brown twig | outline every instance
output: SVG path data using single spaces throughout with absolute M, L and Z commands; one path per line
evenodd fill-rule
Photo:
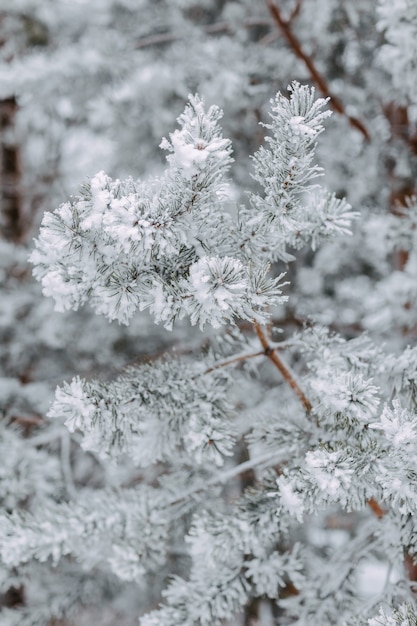
M 34 415 L 26 415 L 20 414 L 11 416 L 11 420 L 16 423 L 25 427 L 34 426 L 39 426 L 44 424 L 45 420 L 41 416 L 33 414 Z
M 367 503 L 369 507 L 375 515 L 376 517 L 381 518 L 386 514 L 386 512 L 374 498 L 370 498 L 367 502 Z
M 254 322 L 254 327 L 263 348 L 264 353 L 280 372 L 284 379 L 294 391 L 307 412 L 311 412 L 312 408 L 312 404 L 306 396 L 297 382 L 294 376 L 288 367 L 283 362 L 269 342 L 262 328 L 258 322 Z
M 305 64 L 310 73 L 312 79 L 325 97 L 330 97 L 330 106 L 337 112 L 347 118 L 351 126 L 357 129 L 364 137 L 366 141 L 370 141 L 370 135 L 364 124 L 358 118 L 348 115 L 344 106 L 340 99 L 331 92 L 325 79 L 320 73 L 316 67 L 311 57 L 303 50 L 300 42 L 291 29 L 291 24 L 292 16 L 289 20 L 285 20 L 282 16 L 280 10 L 273 0 L 266 0 L 269 11 L 276 24 L 281 31 L 295 55 Z
M 140 49 L 162 44 L 171 43 L 178 40 L 179 37 L 170 33 L 159 33 L 161 34 L 150 35 L 142 38 L 137 41 L 136 45 L 136 49 Z
M 296 0 L 295 6 L 294 7 L 291 13 L 289 19 L 288 17 L 287 23 L 290 24 L 299 14 L 301 9 L 302 1 L 303 0 Z
M 408 147 L 412 155 L 417 155 L 417 130 L 414 124 L 410 123 L 408 107 L 394 102 L 390 102 L 388 103 L 381 103 L 383 112 L 387 120 L 389 121 L 392 133 L 392 138 L 396 137 L 402 140 Z
M 225 367 L 232 364 L 244 361 L 248 359 L 253 358 L 264 355 L 264 350 L 258 352 L 239 355 L 227 360 L 219 362 L 208 368 L 204 372 L 204 374 L 207 374 L 218 369 Z

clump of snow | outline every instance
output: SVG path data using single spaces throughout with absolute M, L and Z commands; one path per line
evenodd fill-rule
M 303 136 L 314 137 L 317 133 L 317 129 L 313 128 L 307 124 L 304 116 L 294 116 L 290 118 L 289 123 L 292 133 L 295 137 L 299 136 Z
M 320 490 L 330 495 L 333 499 L 337 498 L 338 494 L 347 491 L 351 482 L 353 474 L 353 470 L 339 465 L 340 457 L 340 452 L 328 452 L 324 450 L 307 451 L 306 458 L 306 464 L 309 471 L 314 480 L 317 484 Z
M 279 486 L 280 500 L 282 505 L 291 515 L 295 516 L 297 520 L 301 522 L 302 520 L 305 508 L 301 495 L 295 491 L 290 481 L 285 476 L 280 476 L 277 480 L 278 488 Z

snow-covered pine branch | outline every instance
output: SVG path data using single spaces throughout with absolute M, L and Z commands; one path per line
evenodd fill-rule
M 77 379 L 57 389 L 55 401 L 49 412 L 49 418 L 65 418 L 65 424 L 71 432 L 79 431 L 83 433 L 82 447 L 97 454 L 104 459 L 117 459 L 127 457 L 136 465 L 143 467 L 162 461 L 177 464 L 211 464 L 222 465 L 226 456 L 231 454 L 237 438 L 232 419 L 234 412 L 228 397 L 230 393 L 227 377 L 220 371 L 197 374 L 195 364 L 186 364 L 177 359 L 129 369 L 117 379 L 109 383 Z
M 290 96 L 289 100 L 280 93 L 271 102 L 271 123 L 264 126 L 273 134 L 266 138 L 269 147 L 261 147 L 253 158 L 255 169 L 254 178 L 264 190 L 264 195 L 250 194 L 251 206 L 242 208 L 240 217 L 242 234 L 242 245 L 248 255 L 272 260 L 281 259 L 289 262 L 293 257 L 287 248 L 300 248 L 310 241 L 313 249 L 322 238 L 338 234 L 349 234 L 351 221 L 359 216 L 344 199 L 339 199 L 312 181 L 324 174 L 322 168 L 314 162 L 317 139 L 324 130 L 322 122 L 332 114 L 326 109 L 327 99 L 315 99 L 315 89 L 294 82 L 289 86 Z
M 88 301 L 96 312 L 126 324 L 138 309 L 149 308 L 157 321 L 170 328 L 176 318 L 187 315 L 202 327 L 208 322 L 215 326 L 238 319 L 265 321 L 267 308 L 283 301 L 280 289 L 280 278 L 267 278 L 270 260 L 277 258 L 277 243 L 287 259 L 286 247 L 298 247 L 299 242 L 310 239 L 314 246 L 321 237 L 349 232 L 350 221 L 357 216 L 345 201 L 311 187 L 308 183 L 322 172 L 317 165 L 312 165 L 317 136 L 323 131 L 322 121 L 329 115 L 322 110 L 326 103 L 324 99 L 314 100 L 314 89 L 293 83 L 289 101 L 279 94 L 273 104 L 271 150 L 261 149 L 255 158 L 255 179 L 265 182 L 266 197 L 251 196 L 252 209 L 242 209 L 236 226 L 225 207 L 224 196 L 225 190 L 224 175 L 230 165 L 231 143 L 222 137 L 218 122 L 221 113 L 214 105 L 206 112 L 200 99 L 195 95 L 179 120 L 180 128 L 160 145 L 171 152 L 168 158 L 169 167 L 161 178 L 142 183 L 131 181 L 113 181 L 101 171 L 86 185 L 80 197 L 45 216 L 36 248 L 31 257 L 35 276 L 42 282 L 45 295 L 53 296 L 58 310 L 78 307 Z M 306 190 L 311 204 L 306 205 Z
M 55 565 L 70 554 L 87 570 L 94 568 L 108 568 L 123 580 L 141 582 L 145 573 L 159 568 L 166 559 L 166 544 L 173 515 L 165 516 L 161 494 L 146 486 L 137 489 L 124 489 L 122 493 L 86 489 L 74 502 L 50 502 L 31 513 L 16 512 L 1 518 L 0 525 L 2 563 L 9 568 L 17 567 L 34 559 L 42 563 L 51 559 Z
M 31 259 L 35 265 L 34 274 L 42 282 L 45 295 L 54 297 L 57 310 L 74 309 L 88 301 L 97 313 L 127 324 L 136 311 L 149 308 L 155 319 L 170 329 L 175 319 L 188 314 L 193 324 L 205 325 L 208 321 L 215 327 L 237 317 L 250 320 L 254 318 L 265 319 L 265 308 L 281 301 L 279 279 L 266 279 L 268 264 L 253 269 L 250 263 L 242 264 L 230 242 L 230 218 L 222 204 L 225 188 L 224 176 L 231 164 L 231 142 L 223 138 L 218 122 L 222 112 L 214 105 L 206 112 L 202 101 L 195 95 L 178 120 L 181 127 L 160 145 L 172 153 L 167 158 L 170 166 L 162 177 L 145 182 L 112 180 L 101 171 L 84 188 L 81 196 L 44 217 L 40 235 Z

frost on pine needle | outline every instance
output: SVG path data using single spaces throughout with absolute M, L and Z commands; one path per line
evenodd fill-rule
M 140 491 L 126 489 L 120 494 L 105 491 L 85 490 L 75 503 L 58 503 L 52 501 L 31 513 L 16 512 L 0 519 L 0 531 L 3 537 L 14 536 L 13 545 L 6 540 L 1 542 L 0 551 L 2 562 L 10 567 L 35 559 L 41 562 L 51 561 L 56 564 L 65 556 L 71 555 L 81 562 L 85 568 L 99 567 L 105 564 L 114 564 L 114 572 L 124 580 L 133 580 L 140 583 L 145 572 L 155 570 L 164 558 L 169 524 L 159 504 L 159 499 L 151 488 L 143 487 Z M 131 561 L 132 550 L 143 557 Z M 127 564 L 130 560 L 130 566 L 128 571 Z
M 0 502 L 6 509 L 11 510 L 15 508 L 29 497 L 34 495 L 41 500 L 46 500 L 57 495 L 62 487 L 62 482 L 58 460 L 50 455 L 44 450 L 28 446 L 17 430 L 0 425 L 0 455 L 2 459 L 2 468 L 0 474 Z
M 379 389 L 374 385 L 372 380 L 367 380 L 359 373 L 339 371 L 331 368 L 325 369 L 326 379 L 320 378 L 311 378 L 309 384 L 314 395 L 317 399 L 316 410 L 321 419 L 326 419 L 326 414 L 333 418 L 339 413 L 345 421 L 366 423 L 372 420 L 376 414 L 380 401 L 378 395 Z
M 377 475 L 377 479 L 381 486 L 386 500 L 391 502 L 403 515 L 412 514 L 417 504 L 417 499 L 414 486 L 417 473 L 416 455 L 417 451 L 417 417 L 415 412 L 401 406 L 399 399 L 393 401 L 392 408 L 385 404 L 378 421 L 371 424 L 371 428 L 383 433 L 386 451 L 384 461 L 379 463 L 379 471 Z
M 191 324 L 199 323 L 201 328 L 208 322 L 216 329 L 226 320 L 230 322 L 236 318 L 251 320 L 255 318 L 264 319 L 261 312 L 269 302 L 277 304 L 286 301 L 286 297 L 281 295 L 280 287 L 286 283 L 280 283 L 283 273 L 275 279 L 269 279 L 259 276 L 260 272 L 250 274 L 251 268 L 245 267 L 240 260 L 228 257 L 221 258 L 215 257 L 203 257 L 190 267 L 188 282 L 184 285 L 185 299 L 185 308 L 189 313 Z
M 402 391 L 404 399 L 410 409 L 415 410 L 417 406 L 417 347 L 407 346 L 403 352 L 399 355 L 393 354 L 388 355 L 381 367 L 382 372 L 390 389 L 393 394 L 397 394 Z
M 380 608 L 378 614 L 371 618 L 365 621 L 350 622 L 345 626 L 414 626 L 417 621 L 417 613 L 414 607 L 409 604 L 403 604 L 396 609 Z
M 201 312 L 191 316 L 191 321 L 200 319 L 202 323 L 210 318 L 213 327 L 219 327 L 220 323 L 216 319 L 219 309 L 222 317 L 234 314 L 241 318 L 246 294 L 249 289 L 249 282 L 244 268 L 240 260 L 227 257 L 223 259 L 204 257 L 190 267 L 189 290 L 196 307 Z M 237 315 L 240 308 L 241 314 Z
M 280 502 L 283 509 L 288 513 L 296 518 L 300 522 L 302 522 L 305 508 L 301 491 L 296 491 L 293 476 L 291 481 L 286 479 L 285 475 L 284 475 L 277 479 L 277 483 L 279 490 Z

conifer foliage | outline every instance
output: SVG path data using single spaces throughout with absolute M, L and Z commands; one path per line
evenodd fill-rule
M 19 626 L 81 625 L 99 619 L 144 626 L 415 626 L 417 622 L 417 349 L 412 343 L 416 322 L 417 199 L 412 193 L 392 199 L 391 213 L 384 215 L 370 204 L 378 192 L 357 190 L 360 207 L 352 207 L 332 175 L 322 142 L 334 108 L 356 139 L 347 146 L 353 161 L 345 164 L 346 176 L 355 172 L 354 153 L 363 164 L 372 152 L 368 130 L 331 95 L 319 97 L 314 87 L 295 80 L 269 100 L 269 116 L 261 126 L 265 141 L 251 154 L 250 170 L 234 174 L 233 143 L 221 125 L 234 129 L 220 108 L 195 92 L 159 146 L 165 156 L 164 166 L 139 179 L 110 176 L 102 170 L 86 179 L 78 194 L 44 215 L 30 257 L 34 275 L 59 314 L 103 317 L 118 341 L 130 342 L 138 323 L 144 336 L 155 323 L 169 340 L 149 358 L 93 375 L 104 359 L 99 350 L 93 367 L 68 365 L 50 404 L 41 382 L 0 378 L 0 591 L 18 590 L 19 600 L 1 602 L 0 625 Z M 402 94 L 397 113 L 413 101 L 412 60 L 403 58 L 399 22 L 409 34 L 416 32 L 417 16 L 411 4 L 380 1 L 378 26 L 388 32 L 377 61 Z M 273 0 L 265 5 L 301 60 L 307 55 L 290 29 L 302 6 L 297 2 L 285 20 Z M 7 290 L 24 261 L 17 259 L 11 270 L 0 256 Z M 328 87 L 311 60 L 306 64 L 321 91 Z M 386 124 L 394 114 L 394 105 L 386 109 Z M 410 126 L 405 142 L 413 150 Z M 36 416 L 26 414 L 37 405 Z

